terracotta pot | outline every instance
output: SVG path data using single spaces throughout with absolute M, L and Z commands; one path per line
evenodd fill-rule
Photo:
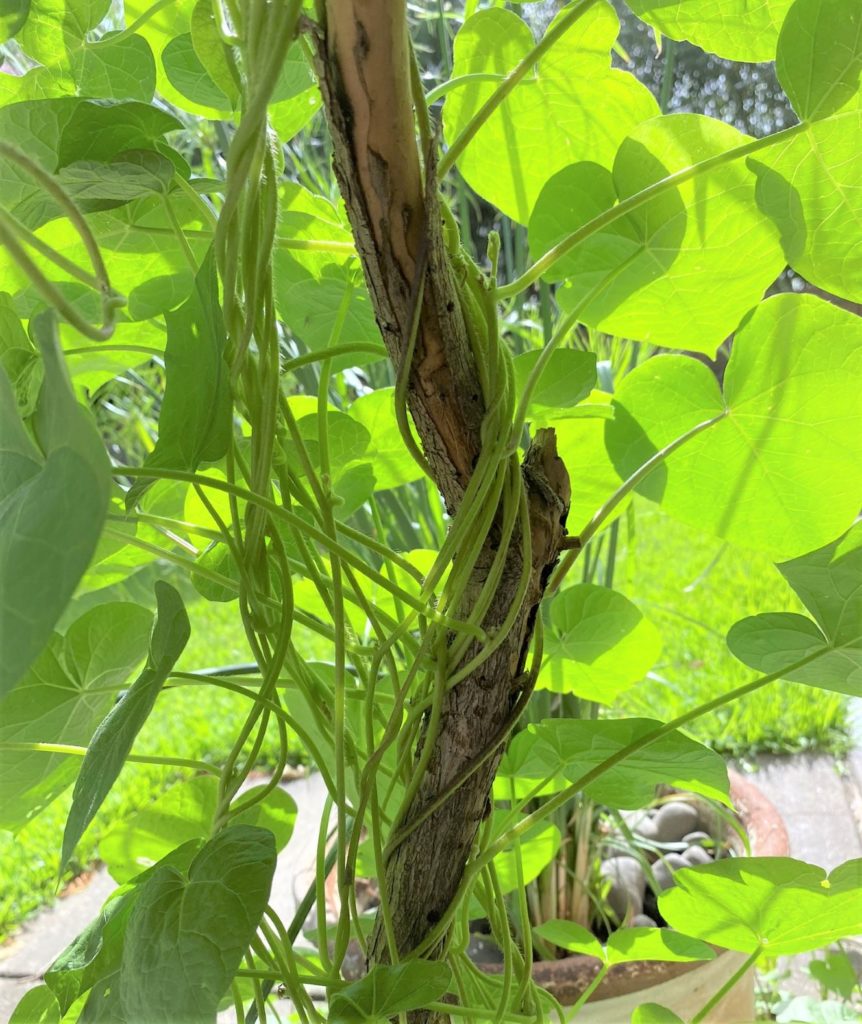
M 670 1009 L 686 1021 L 699 1010 L 711 995 L 735 973 L 746 959 L 745 955 L 721 950 L 713 961 L 692 963 L 657 963 L 640 961 L 613 967 L 577 1016 L 577 1020 L 586 1024 L 625 1024 L 637 1006 L 647 1002 L 655 1002 Z M 749 838 L 752 856 L 786 856 L 789 852 L 788 835 L 777 810 L 752 782 L 730 771 L 730 790 L 733 803 Z M 572 1006 L 599 970 L 598 960 L 582 955 L 574 955 L 560 960 L 539 962 L 532 967 L 534 980 L 549 991 L 565 1006 Z M 705 1020 L 712 1024 L 743 1024 L 754 1020 L 754 976 L 752 970 L 730 992 Z

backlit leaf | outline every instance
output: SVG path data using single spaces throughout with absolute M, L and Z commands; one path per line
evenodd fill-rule
M 657 661 L 661 650 L 661 639 L 657 629 L 626 596 L 613 590 L 590 583 L 583 583 L 564 590 L 555 597 L 550 607 L 550 629 L 546 631 L 544 647 L 546 658 L 536 685 L 561 693 L 573 693 L 581 698 L 611 704 L 619 694 L 640 680 Z
M 796 556 L 830 540 L 852 523 L 862 502 L 862 406 L 857 399 L 862 385 L 862 320 L 811 295 L 782 294 L 764 301 L 736 335 L 722 394 L 712 372 L 694 360 L 672 355 L 649 359 L 624 379 L 614 398 L 615 418 L 606 424 L 606 444 L 621 476 L 628 477 L 655 453 L 697 425 L 725 413 L 715 424 L 687 441 L 648 475 L 638 490 L 674 516 L 742 546 L 757 548 L 783 559 Z
M 444 995 L 450 985 L 451 973 L 447 964 L 413 959 L 394 966 L 378 964 L 361 980 L 339 989 L 330 997 L 329 1020 L 332 1024 L 364 1024 L 371 1021 L 381 1021 L 406 1011 L 420 1008 Z
M 824 947 L 839 939 L 858 934 L 862 928 L 862 903 L 859 899 L 859 888 L 862 883 L 862 860 L 847 861 L 827 876 L 823 869 L 797 860 L 766 857 L 752 858 L 736 857 L 693 868 L 680 869 L 674 876 L 676 885 L 659 897 L 659 911 L 670 925 L 711 943 L 749 954 L 760 950 L 770 957 L 804 952 Z

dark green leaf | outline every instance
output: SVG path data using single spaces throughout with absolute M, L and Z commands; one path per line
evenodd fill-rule
M 226 828 L 207 843 L 194 859 L 186 877 L 174 867 L 156 867 L 142 883 L 126 932 L 119 981 L 120 1002 L 126 1020 L 146 1020 L 148 1024 L 212 1024 L 220 1001 L 229 986 L 260 921 L 268 899 L 276 858 L 275 842 L 270 831 L 243 825 Z
M 111 894 L 96 917 L 72 942 L 51 965 L 45 975 L 45 980 L 64 1014 L 80 995 L 90 989 L 101 978 L 110 976 L 119 969 L 125 932 L 137 895 L 137 890 L 127 887 Z
M 394 966 L 376 964 L 365 977 L 335 992 L 330 999 L 329 1014 L 330 1024 L 366 1024 L 371 1021 L 381 1021 L 403 1012 L 421 1008 L 428 1003 L 439 1000 L 448 989 L 452 973 L 446 964 L 419 960 L 410 960 Z
M 0 372 L 5 447 L 0 453 L 0 579 L 16 582 L 14 587 L 4 585 L 0 600 L 0 641 L 5 655 L 0 660 L 0 698 L 16 684 L 50 638 L 52 630 L 93 556 L 107 511 L 110 489 L 110 467 L 99 435 L 89 413 L 76 402 L 58 346 L 55 317 L 49 312 L 33 321 L 32 329 L 43 359 L 44 381 L 34 422 L 42 453 L 38 453 L 17 420 L 16 404 L 4 372 Z
M 91 741 L 76 782 L 72 802 L 63 837 L 60 871 L 64 870 L 78 842 L 120 774 L 136 737 L 149 715 L 165 681 L 187 642 L 190 634 L 190 624 L 181 597 L 175 589 L 164 581 L 156 581 L 155 588 L 157 610 L 145 668 L 129 690 L 114 706 L 99 726 Z
M 224 353 L 226 342 L 225 328 L 218 300 L 218 284 L 213 253 L 211 249 L 196 278 L 193 292 L 183 306 L 165 314 L 168 338 L 165 354 L 166 386 L 159 419 L 159 434 L 156 446 L 145 462 L 146 467 L 195 471 L 202 462 L 214 462 L 225 455 L 230 440 L 231 420 L 231 395 Z M 145 490 L 147 483 L 142 481 L 128 492 L 129 505 Z
M 30 8 L 30 0 L 3 0 L 0 4 L 0 43 L 4 43 L 17 34 L 26 21 Z

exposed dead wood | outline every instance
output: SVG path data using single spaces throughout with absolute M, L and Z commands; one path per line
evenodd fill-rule
M 317 71 L 334 147 L 334 167 L 347 208 L 383 339 L 395 367 L 401 365 L 413 313 L 411 302 L 420 254 L 427 254 L 420 327 L 409 377 L 408 404 L 436 482 L 451 513 L 456 512 L 481 447 L 480 426 L 486 409 L 445 243 L 435 188 L 425 189 L 414 130 L 404 0 L 327 0 L 325 23 L 316 30 Z M 407 819 L 412 821 L 493 745 L 498 749 L 467 781 L 396 848 L 388 864 L 387 879 L 395 936 L 400 955 L 416 948 L 453 901 L 480 824 L 488 811 L 490 787 L 504 746 L 500 742 L 517 698 L 538 604 L 563 543 L 569 496 L 568 474 L 557 454 L 553 430 L 539 432 L 522 465 L 532 533 L 532 568 L 527 595 L 507 639 L 481 667 L 448 694 L 429 765 Z M 483 624 L 489 630 L 503 622 L 513 602 L 523 563 L 519 538 L 510 544 L 503 576 Z M 463 613 L 478 594 L 490 568 L 499 535 L 496 525 L 490 532 L 473 572 Z M 386 944 L 379 921 L 370 945 L 372 963 L 387 960 Z M 420 1012 L 412 1020 L 428 1024 L 436 1016 Z

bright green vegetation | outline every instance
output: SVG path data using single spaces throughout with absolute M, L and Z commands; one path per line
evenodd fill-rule
M 683 869 L 661 903 L 674 933 L 625 926 L 601 943 L 579 929 L 602 918 L 568 897 L 592 884 L 588 835 L 595 807 L 647 807 L 667 783 L 732 806 L 724 752 L 836 742 L 842 700 L 862 692 L 862 321 L 824 296 L 860 302 L 862 8 L 853 0 L 631 0 L 648 26 L 737 60 L 770 60 L 798 123 L 756 139 L 700 111 L 667 117 L 673 46 L 659 98 L 615 60 L 620 20 L 609 0 L 571 0 L 540 33 L 529 6 L 464 0 L 428 48 L 427 23 L 406 0 L 61 0 L 10 0 L 0 20 L 0 212 L 0 826 L 22 834 L 2 850 L 11 921 L 61 872 L 98 854 L 125 884 L 54 963 L 13 1020 L 211 1022 L 226 1002 L 241 1021 L 265 1018 L 272 990 L 285 990 L 301 1024 L 324 1024 L 311 989 L 325 989 L 329 1024 L 359 1024 L 419 1011 L 416 1020 L 544 1021 L 563 1012 L 532 977 L 533 937 L 596 957 L 602 968 L 579 1003 L 619 959 L 711 959 L 714 944 L 748 955 L 804 952 L 862 930 L 862 860 L 824 872 L 786 858 L 736 858 Z M 276 862 L 294 827 L 295 806 L 276 784 L 300 749 L 328 788 L 313 886 L 290 922 L 266 905 Z M 499 977 L 481 973 L 467 956 L 471 917 L 485 917 L 506 961 Z M 369 935 L 355 898 L 360 877 L 376 878 L 381 907 Z M 353 941 L 367 954 L 368 976 L 345 987 L 341 972 Z M 687 1024 L 701 1024 L 740 975 L 709 994 Z M 787 268 L 820 293 L 775 293 Z M 712 357 L 733 336 L 723 375 L 694 354 Z M 331 877 L 339 897 L 335 920 L 322 912 Z M 315 900 L 319 935 L 298 939 Z M 264 763 L 272 781 L 249 789 L 244 783 Z M 20 873 L 20 851 L 33 842 L 32 875 Z
M 644 614 L 661 629 L 663 652 L 650 677 L 620 696 L 614 713 L 646 715 L 669 719 L 747 681 L 757 675 L 730 654 L 724 637 L 742 614 L 752 615 L 765 609 L 798 612 L 803 606 L 767 556 L 721 543 L 703 532 L 670 519 L 648 502 L 639 502 L 634 523 L 635 536 L 623 556 L 618 584 L 627 594 L 634 594 Z M 722 752 L 742 758 L 762 752 L 788 753 L 813 748 L 839 753 L 846 749 L 846 698 L 836 693 L 777 681 L 690 724 L 692 735 Z

